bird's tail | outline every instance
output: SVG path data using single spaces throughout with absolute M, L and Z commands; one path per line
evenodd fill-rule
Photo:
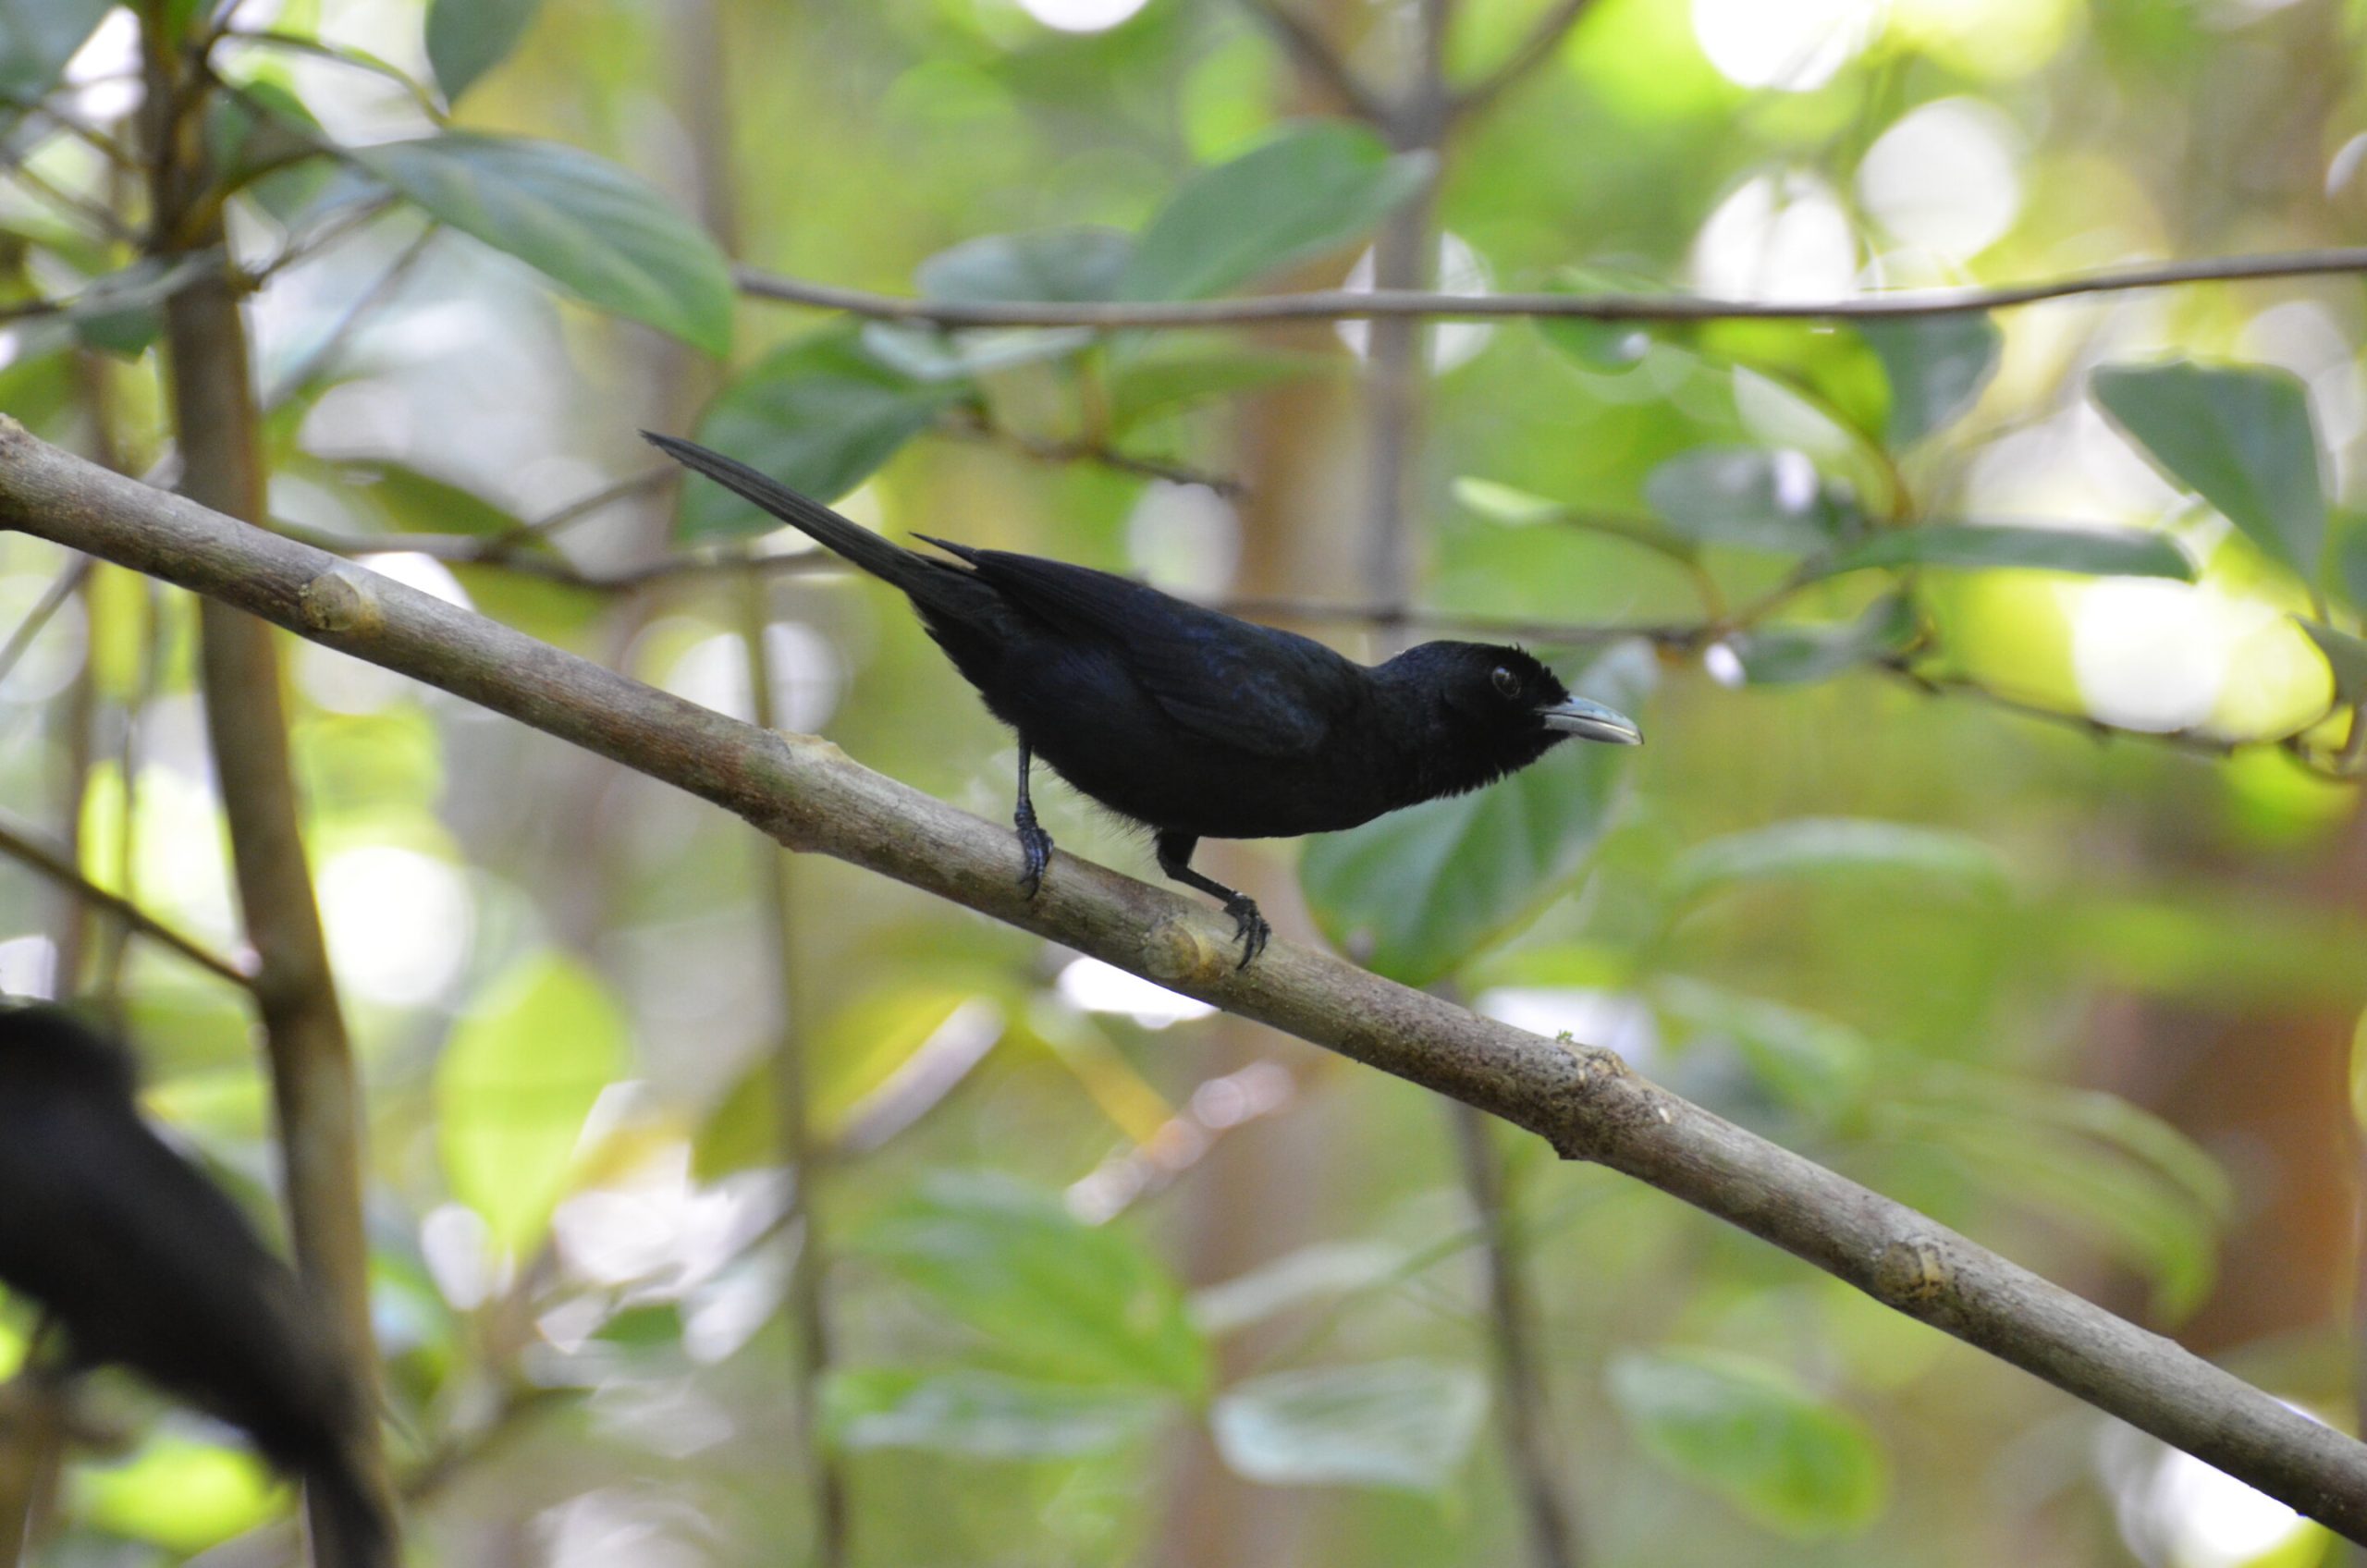
M 357 1467 L 341 1458 L 319 1462 L 305 1468 L 304 1478 L 316 1562 L 337 1568 L 399 1568 L 400 1561 L 397 1529 L 390 1502 L 378 1494 Z
M 943 574 L 943 566 L 901 546 L 742 462 L 689 441 L 644 431 L 644 438 L 679 462 L 722 485 L 872 574 L 913 594 Z

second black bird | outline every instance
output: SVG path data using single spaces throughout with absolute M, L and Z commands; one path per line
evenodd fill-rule
M 1020 741 L 1016 827 L 1031 897 L 1053 848 L 1029 800 L 1029 766 L 1038 754 L 1084 794 L 1154 831 L 1157 860 L 1166 876 L 1220 899 L 1237 925 L 1245 965 L 1263 949 L 1270 929 L 1250 898 L 1190 869 L 1199 839 L 1285 837 L 1352 827 L 1391 811 L 1478 788 L 1527 766 L 1566 738 L 1638 744 L 1637 726 L 1608 706 L 1571 695 L 1547 667 L 1517 648 L 1444 641 L 1420 644 L 1378 666 L 1365 667 L 1312 640 L 1192 605 L 1134 581 L 1069 563 L 929 539 L 950 561 L 904 548 L 738 461 L 685 440 L 648 434 L 657 447 L 907 594 L 929 633 Z
M 243 1428 L 275 1464 L 303 1480 L 313 1496 L 315 1521 L 337 1537 L 328 1562 L 395 1568 L 394 1524 L 359 1459 L 361 1438 L 374 1415 L 342 1365 L 325 1318 L 298 1278 L 266 1249 L 229 1198 L 150 1130 L 137 1111 L 130 1059 L 121 1046 L 56 1006 L 0 1006 L 0 1283 L 39 1304 L 63 1329 L 75 1368 L 110 1362 L 129 1367 L 208 1414 Z

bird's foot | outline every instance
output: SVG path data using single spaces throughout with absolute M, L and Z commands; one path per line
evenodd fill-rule
M 1031 901 L 1037 894 L 1054 846 L 1051 837 L 1031 815 L 1015 818 L 1015 828 L 1023 850 L 1024 868 L 1018 881 Z
M 1235 968 L 1244 969 L 1265 949 L 1271 936 L 1271 927 L 1253 900 L 1245 894 L 1234 893 L 1224 902 L 1223 911 L 1235 921 L 1236 936 L 1242 946 L 1242 956 Z

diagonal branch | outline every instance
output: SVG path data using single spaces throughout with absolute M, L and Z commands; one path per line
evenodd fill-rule
M 773 274 L 742 264 L 735 272 L 739 290 L 754 298 L 836 311 L 872 319 L 925 322 L 945 326 L 1085 327 L 1109 330 L 1220 326 L 1282 321 L 1328 321 L 1419 318 L 1448 320 L 1506 317 L 1659 322 L 1729 319 L 1859 320 L 1973 313 L 2075 297 L 2210 283 L 2367 273 L 2367 247 L 2347 247 L 2107 268 L 2013 286 L 1895 290 L 1829 301 L 1781 302 L 1661 294 L 1526 292 L 1472 295 L 1411 290 L 1331 290 L 1213 300 L 1140 302 L 959 301 L 866 292 Z
M 88 880 L 61 849 L 42 840 L 30 827 L 0 815 L 0 855 L 17 861 L 85 901 L 107 911 L 129 928 L 169 949 L 205 970 L 242 988 L 251 989 L 255 981 L 249 970 L 160 921 L 135 903 Z
M 1551 56 L 1560 44 L 1594 5 L 1596 0 L 1560 0 L 1496 68 L 1452 97 L 1449 104 L 1449 117 L 1459 120 L 1480 113 Z
M 670 783 L 739 815 L 795 850 L 828 853 L 1016 925 L 1491 1113 L 1548 1139 L 1562 1155 L 1614 1168 L 1784 1248 L 1889 1305 L 2009 1362 L 2213 1464 L 2352 1538 L 2367 1542 L 2367 1447 L 2288 1407 L 2167 1340 L 2139 1329 L 1918 1214 L 1637 1077 L 1611 1052 L 1543 1039 L 1382 979 L 1329 954 L 1279 942 L 1246 971 L 1233 968 L 1230 934 L 1215 911 L 1062 853 L 1035 900 L 1018 890 L 1009 832 L 860 766 L 825 740 L 768 732 L 635 681 L 308 546 L 264 533 L 78 459 L 0 419 L 0 527 L 18 529 L 227 602 L 325 644 L 418 679 Z
M 1340 53 L 1284 0 L 1240 0 L 1241 5 L 1274 37 L 1303 74 L 1333 96 L 1348 114 L 1368 124 L 1379 124 L 1388 116 L 1387 107 L 1355 77 Z

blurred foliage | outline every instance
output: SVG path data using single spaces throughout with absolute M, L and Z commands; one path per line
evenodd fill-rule
M 773 851 L 699 805 L 334 653 L 291 644 L 290 700 L 325 918 L 367 1072 L 375 1296 L 400 1465 L 442 1479 L 415 1513 L 418 1562 L 807 1562 L 784 1276 L 817 1259 L 837 1337 L 815 1398 L 863 1564 L 1141 1562 L 1198 1513 L 1290 1520 L 1242 1560 L 1436 1565 L 1522 1560 L 1521 1467 L 1507 1457 L 1486 1248 L 1509 1236 L 1534 1298 L 1538 1387 L 1591 1562 L 1813 1564 L 1935 1563 L 2308 1562 L 2326 1543 L 2112 1439 L 2054 1394 L 1646 1190 L 1507 1143 L 1504 1213 L 1478 1214 L 1430 1101 L 835 864 L 794 867 L 786 985 L 759 882 Z M 802 545 L 716 488 L 650 482 L 635 427 L 687 429 L 877 525 L 1067 557 L 1202 595 L 1364 602 L 1367 328 L 1130 330 L 859 322 L 734 297 L 730 263 L 952 302 L 1147 302 L 1345 283 L 1384 224 L 1435 220 L 1449 288 L 1786 299 L 2048 277 L 2124 259 L 2315 248 L 2354 239 L 2361 213 L 2361 8 L 2330 0 L 1893 0 L 1890 5 L 1605 0 L 1441 148 L 1324 113 L 1250 6 L 1205 0 L 889 0 L 862 5 L 168 0 L 147 14 L 184 41 L 216 26 L 202 129 L 250 295 L 279 523 L 704 704 L 751 714 L 746 635 L 758 610 L 781 721 L 987 816 L 1006 816 L 1013 751 L 889 593 L 775 567 Z M 2358 704 L 2367 700 L 2367 392 L 2356 280 L 2320 277 L 2094 297 L 2017 312 L 1850 320 L 1453 322 L 1429 330 L 1418 607 L 1519 628 L 1582 691 L 1638 715 L 1644 749 L 1568 749 L 1494 789 L 1226 864 L 1301 934 L 1538 1031 L 1616 1047 L 1662 1082 L 2329 1411 L 2349 1408 L 2338 1237 L 2238 1278 L 2222 1264 L 2286 1195 L 2346 1184 L 2270 1113 L 2355 1119 L 2367 1038 Z M 141 257 L 133 17 L 91 0 L 0 0 L 0 411 L 130 472 L 162 472 L 160 307 L 194 272 Z M 0 685 L 0 781 L 103 885 L 226 951 L 239 943 L 182 597 L 104 567 L 31 625 L 66 561 L 0 538 L 0 633 L 27 632 Z M 98 994 L 143 1046 L 153 1106 L 261 1216 L 275 1167 L 247 998 L 14 875 L 0 878 L 0 989 Z M 288 1500 L 225 1435 L 105 1378 L 78 1399 L 119 1442 L 74 1456 L 52 1551 L 59 1563 L 170 1562 L 277 1514 Z M 817 1136 L 811 1228 L 787 1219 L 775 1043 L 803 1051 Z M 1555 6 L 1462 0 L 1446 44 L 1455 82 L 1483 81 Z M 1367 84 L 1398 80 L 1404 29 L 1387 6 L 1300 5 Z M 1042 810 L 1063 846 L 1140 873 L 1140 846 L 1073 796 L 1048 787 Z M 1396 633 L 1348 618 L 1319 630 L 1367 655 Z M 2195 1092 L 2258 1072 L 2287 1098 Z M 12 1371 L 30 1324 L 8 1304 L 0 1335 Z

